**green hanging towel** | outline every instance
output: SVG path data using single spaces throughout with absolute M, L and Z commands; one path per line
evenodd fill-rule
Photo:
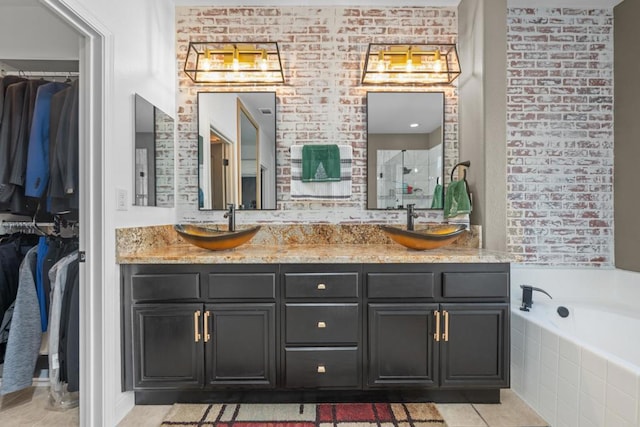
M 340 154 L 338 145 L 304 145 L 302 149 L 302 182 L 323 182 L 340 181 L 341 177 L 340 170 Z
M 471 204 L 467 190 L 466 181 L 462 180 L 463 181 L 452 181 L 448 186 L 445 197 L 444 206 L 444 217 L 447 218 L 462 214 L 466 214 L 471 213 Z
M 438 184 L 435 185 L 432 200 L 431 209 L 442 209 L 443 207 L 443 189 L 442 185 L 438 183 Z

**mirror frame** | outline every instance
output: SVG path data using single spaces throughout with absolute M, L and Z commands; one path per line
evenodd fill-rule
M 441 107 L 442 114 L 441 117 L 441 142 L 442 147 L 441 151 L 442 155 L 441 167 L 439 179 L 439 183 L 442 187 L 442 200 L 444 200 L 445 164 L 446 160 L 445 155 L 445 117 L 446 95 L 445 91 L 367 91 L 366 96 L 366 118 L 367 155 L 367 182 L 366 189 L 367 197 L 366 206 L 367 210 L 406 210 L 406 204 L 402 203 L 402 207 L 370 207 L 370 201 L 373 193 L 369 189 L 371 174 L 377 179 L 377 170 L 374 171 L 372 167 L 372 157 L 378 153 L 370 149 L 370 123 L 371 117 L 370 113 L 371 107 L 370 105 L 371 99 L 370 95 L 383 94 L 435 94 L 440 95 L 442 100 Z M 416 209 L 425 210 L 441 210 L 444 208 L 432 208 L 416 207 Z M 397 148 L 400 151 L 411 150 L 409 149 Z M 377 206 L 377 199 L 375 205 Z
M 251 114 L 250 107 L 246 106 L 241 95 L 254 94 L 268 94 L 273 96 L 272 112 L 273 118 L 273 172 L 273 207 L 264 208 L 263 200 L 263 168 L 260 156 L 263 150 L 259 147 L 262 139 L 259 131 L 256 135 L 256 178 L 255 182 L 256 192 L 254 207 L 246 208 L 242 202 L 242 188 L 243 184 L 241 155 L 242 149 L 241 139 L 242 135 L 240 120 L 236 120 L 234 130 L 239 143 L 234 144 L 234 139 L 210 125 L 210 131 L 215 133 L 225 142 L 230 142 L 236 146 L 230 147 L 230 151 L 233 158 L 229 158 L 228 171 L 230 175 L 229 179 L 231 183 L 230 191 L 233 196 L 233 202 L 237 209 L 260 210 L 277 210 L 277 95 L 275 91 L 202 91 L 197 93 L 198 153 L 197 167 L 198 171 L 198 210 L 207 211 L 225 210 L 226 206 L 222 208 L 203 208 L 202 164 L 206 159 L 202 159 L 204 141 L 200 133 L 201 119 L 201 96 L 210 95 L 236 95 L 234 106 L 228 106 L 229 110 L 234 111 L 237 119 L 243 114 L 258 129 L 257 119 Z

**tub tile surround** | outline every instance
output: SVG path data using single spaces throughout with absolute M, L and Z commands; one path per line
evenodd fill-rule
M 225 262 L 242 263 L 285 262 L 335 262 L 339 263 L 360 262 L 456 262 L 511 262 L 511 257 L 507 254 L 481 250 L 480 226 L 472 226 L 469 232 L 449 246 L 438 250 L 426 251 L 415 251 L 409 250 L 393 242 L 376 226 L 371 224 L 353 225 L 333 225 L 329 224 L 297 225 L 263 225 L 260 230 L 250 242 L 235 249 L 224 251 L 210 251 L 196 247 L 184 242 L 173 229 L 172 225 L 146 227 L 123 228 L 116 231 L 117 251 L 117 262 L 122 263 L 160 263 L 164 262 L 179 263 Z
M 606 304 L 614 304 L 617 298 L 619 307 L 635 304 L 640 293 L 640 273 L 611 269 L 544 269 L 513 265 L 512 271 L 511 364 L 511 387 L 518 395 L 552 425 L 560 427 L 587 426 L 599 427 L 640 426 L 640 367 L 635 369 L 607 358 L 597 350 L 583 345 L 550 329 L 527 320 L 528 313 L 523 314 L 518 309 L 521 292 L 520 285 L 527 284 L 545 289 L 557 300 L 599 301 Z M 636 342 L 639 337 L 625 337 Z M 587 289 L 594 289 L 589 295 L 585 295 Z M 537 296 L 534 292 L 534 310 Z

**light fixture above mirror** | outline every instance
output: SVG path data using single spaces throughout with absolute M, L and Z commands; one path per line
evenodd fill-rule
M 448 84 L 454 81 L 461 72 L 455 44 L 377 44 L 373 43 L 368 46 L 362 78 L 362 84 L 369 85 L 401 85 L 405 84 L 418 85 Z
M 184 72 L 196 83 L 219 84 L 284 84 L 284 76 L 277 42 L 238 43 L 234 42 L 223 43 L 207 42 L 190 42 L 184 68 Z

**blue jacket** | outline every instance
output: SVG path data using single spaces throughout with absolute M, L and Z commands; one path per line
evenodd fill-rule
M 51 99 L 54 94 L 68 87 L 66 83 L 53 82 L 42 85 L 38 89 L 35 104 L 33 120 L 29 139 L 25 189 L 25 195 L 33 197 L 40 198 L 46 190 L 49 179 L 50 170 L 49 163 L 50 131 L 50 117 Z

